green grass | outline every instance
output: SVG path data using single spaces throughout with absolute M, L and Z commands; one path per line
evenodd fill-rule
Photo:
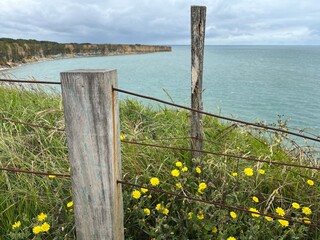
M 287 216 L 300 221 L 305 215 L 300 210 L 291 207 L 293 201 L 312 210 L 312 214 L 307 216 L 312 222 L 320 221 L 320 192 L 319 187 L 320 177 L 318 171 L 253 162 L 209 154 L 203 154 L 201 159 L 192 159 L 189 151 L 163 149 L 122 143 L 123 180 L 150 187 L 150 178 L 159 177 L 160 183 L 156 188 L 211 201 L 217 201 L 230 206 L 235 206 L 246 209 L 255 208 L 263 213 L 278 214 L 274 211 L 279 207 L 283 208 Z M 276 219 L 269 223 L 262 216 L 256 218 L 247 213 L 234 210 L 237 216 L 234 220 L 228 213 L 232 210 L 150 191 L 142 193 L 140 189 L 123 185 L 126 239 L 226 239 L 233 236 L 237 239 L 320 239 L 319 228 L 291 222 L 288 227 L 282 227 Z M 70 179 L 0 171 L 0 239 L 75 239 L 74 216 L 67 205 L 72 199 Z M 65 132 L 31 127 L 0 120 L 0 166 L 56 173 L 69 173 Z M 310 161 L 304 154 L 295 155 L 303 149 L 298 148 L 294 150 L 285 135 L 254 130 L 219 121 L 214 118 L 204 117 L 204 149 L 207 151 L 253 157 L 282 162 L 309 165 L 318 163 L 313 155 Z M 120 101 L 121 132 L 126 140 L 183 148 L 190 148 L 189 130 L 189 112 L 161 106 L 157 109 L 130 99 Z M 47 94 L 40 88 L 27 91 L 2 85 L 0 89 L 0 117 L 52 127 L 64 128 L 62 103 L 58 93 Z M 37 216 L 42 212 L 49 216 L 45 221 L 51 225 L 50 231 L 37 234 L 32 233 L 32 228 L 43 223 L 38 221 Z M 248 176 L 243 172 L 246 167 L 254 170 L 253 176 Z M 174 164 L 178 161 L 189 169 L 185 172 Z M 131 196 L 134 189 L 142 194 L 137 200 Z M 207 188 L 199 192 L 198 187 L 201 182 L 206 183 Z M 170 172 L 177 168 L 181 174 L 175 178 Z M 22 222 L 20 228 L 12 229 L 12 225 L 18 221 Z M 311 178 L 316 185 L 310 186 L 305 182 Z M 253 202 L 252 196 L 258 197 L 259 203 Z M 144 211 L 147 207 L 151 211 L 149 216 Z M 200 174 L 195 171 L 196 166 L 202 170 Z M 160 203 L 162 207 L 157 211 L 156 206 Z M 265 174 L 259 174 L 260 169 L 265 170 Z M 182 188 L 176 187 L 177 182 L 181 184 Z M 170 211 L 166 215 L 165 208 Z

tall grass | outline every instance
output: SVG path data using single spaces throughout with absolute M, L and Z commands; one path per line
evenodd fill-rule
M 161 183 L 153 187 L 211 201 L 218 201 L 227 205 L 240 207 L 245 209 L 254 208 L 262 213 L 277 214 L 276 209 L 280 207 L 285 210 L 285 216 L 300 221 L 320 221 L 320 192 L 319 187 L 320 177 L 317 171 L 312 170 L 239 160 L 233 158 L 207 154 L 203 154 L 201 159 L 190 159 L 190 152 L 141 146 L 123 143 L 122 150 L 123 180 L 146 186 L 151 186 L 150 179 L 155 176 Z M 319 228 L 292 222 L 287 227 L 283 226 L 275 219 L 269 222 L 264 217 L 253 217 L 247 213 L 235 211 L 236 217 L 230 215 L 231 210 L 189 200 L 143 190 L 123 185 L 125 213 L 125 239 L 226 239 L 233 236 L 237 239 L 320 239 Z M 72 209 L 66 205 L 72 200 L 71 182 L 69 178 L 52 178 L 27 174 L 0 171 L 0 239 L 75 239 L 74 219 Z M 0 166 L 56 173 L 69 173 L 65 132 L 32 127 L 0 121 Z M 208 151 L 245 156 L 251 156 L 272 161 L 310 165 L 319 164 L 313 155 L 308 157 L 305 149 L 293 148 L 285 135 L 259 131 L 205 117 L 203 123 L 205 136 L 204 149 Z M 120 101 L 121 134 L 125 140 L 184 148 L 190 148 L 189 129 L 189 112 L 161 106 L 157 109 L 130 99 Z M 41 88 L 23 90 L 3 85 L 0 89 L 0 117 L 35 123 L 45 126 L 64 128 L 62 105 L 59 94 L 45 91 Z M 49 216 L 46 220 L 50 225 L 50 231 L 35 234 L 31 229 L 43 223 L 36 218 L 42 212 Z M 302 214 L 301 207 L 309 207 L 312 211 L 311 215 Z M 253 176 L 245 175 L 245 168 L 253 169 Z M 293 202 L 300 203 L 301 209 L 296 209 L 291 206 Z M 22 225 L 13 229 L 12 225 L 18 220 Z M 207 187 L 199 191 L 199 183 L 205 183 Z M 179 176 L 172 176 L 172 170 L 179 170 Z M 258 197 L 259 202 L 253 202 L 252 196 Z M 314 185 L 309 185 L 306 180 L 313 180 Z M 139 191 L 140 196 L 134 195 L 132 191 Z

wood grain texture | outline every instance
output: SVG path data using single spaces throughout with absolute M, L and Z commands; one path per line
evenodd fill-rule
M 205 31 L 206 11 L 206 7 L 202 6 L 191 6 L 191 76 L 191 107 L 198 110 L 203 110 L 202 95 L 202 87 L 203 69 L 204 47 Z M 196 112 L 192 112 L 191 119 L 191 149 L 200 151 L 203 150 L 203 142 L 202 115 Z M 192 152 L 191 157 L 194 158 L 201 158 L 201 152 Z
M 123 210 L 121 185 L 116 183 L 121 176 L 119 109 L 117 101 L 117 93 L 112 91 L 112 87 L 117 87 L 117 75 L 116 70 L 76 70 L 61 73 L 62 93 L 64 108 L 69 156 L 71 169 L 72 185 L 72 193 L 73 197 L 77 239 L 83 240 L 116 239 L 124 239 L 123 226 Z

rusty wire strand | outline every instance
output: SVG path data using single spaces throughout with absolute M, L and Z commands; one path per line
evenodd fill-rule
M 286 130 L 285 130 L 278 128 L 268 126 L 261 124 L 253 123 L 245 121 L 227 117 L 221 116 L 207 112 L 200 110 L 195 109 L 188 107 L 182 105 L 176 104 L 156 98 L 139 94 L 124 90 L 117 88 L 113 88 L 113 91 L 115 91 L 119 92 L 138 97 L 158 102 L 168 105 L 191 111 L 199 113 L 205 115 L 225 120 L 239 123 L 264 129 L 272 130 L 273 131 L 280 132 L 292 135 L 311 140 L 318 142 L 320 142 L 320 138 L 315 138 L 304 135 Z
M 26 80 L 22 80 L 6 79 L 0 79 L 0 82 L 16 83 L 27 83 L 42 84 L 60 85 L 61 85 L 61 82 L 56 82 L 44 81 L 40 81 Z
M 0 167 L 0 170 L 3 171 L 11 172 L 16 173 L 24 173 L 28 174 L 43 175 L 49 176 L 50 175 L 58 177 L 71 177 L 70 174 L 51 173 L 46 172 L 34 171 L 20 169 L 14 168 L 6 168 Z
M 320 223 L 317 222 L 313 223 L 307 223 L 295 220 L 291 218 L 287 217 L 281 217 L 271 214 L 260 213 L 255 212 L 239 207 L 224 204 L 220 202 L 216 201 L 210 201 L 197 198 L 172 192 L 167 191 L 150 187 L 131 183 L 126 181 L 121 180 L 117 180 L 117 184 L 118 183 L 135 187 L 140 188 L 145 188 L 151 191 L 158 193 L 162 193 L 167 195 L 176 196 L 176 197 L 188 199 L 194 201 L 201 202 L 207 204 L 214 205 L 219 207 L 224 208 L 235 210 L 247 213 L 260 215 L 263 216 L 267 216 L 275 219 L 282 220 L 287 220 L 287 221 L 315 227 L 320 227 Z
M 10 122 L 19 124 L 32 127 L 42 128 L 50 130 L 61 131 L 66 131 L 63 129 L 52 127 L 44 126 L 33 123 L 29 123 L 15 120 L 6 118 L 1 118 L 0 116 L 0 120 Z
M 143 143 L 130 141 L 123 140 L 121 141 L 128 144 L 139 145 L 149 147 L 150 147 L 175 150 L 188 151 L 194 151 L 201 152 L 201 153 L 214 155 L 227 157 L 232 158 L 240 159 L 257 162 L 262 162 L 270 164 L 287 166 L 292 167 L 304 168 L 317 170 L 320 171 L 320 167 L 314 167 L 301 165 L 288 163 L 284 163 L 275 161 L 271 161 L 258 159 L 251 157 L 245 157 L 236 155 L 221 153 L 214 152 L 202 150 L 198 150 L 186 148 L 182 148 L 169 146 L 164 146 L 160 145 Z

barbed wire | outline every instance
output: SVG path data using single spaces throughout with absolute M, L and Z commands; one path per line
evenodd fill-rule
M 113 91 L 115 91 L 142 98 L 162 103 L 168 105 L 191 111 L 199 113 L 205 115 L 225 120 L 239 123 L 264 129 L 267 129 L 288 134 L 307 139 L 312 140 L 318 142 L 320 142 L 320 138 L 318 137 L 316 138 L 297 133 L 282 129 L 269 126 L 259 123 L 253 123 L 245 121 L 227 117 L 222 116 L 199 110 L 188 107 L 182 105 L 176 104 L 156 98 L 148 96 L 135 93 L 121 89 L 117 88 L 113 88 Z
M 0 82 L 16 83 L 27 83 L 42 84 L 60 85 L 61 85 L 61 82 L 57 82 L 45 81 L 41 81 L 27 80 L 23 80 L 7 79 L 0 79 Z
M 182 148 L 169 146 L 165 146 L 145 143 L 124 140 L 120 141 L 129 144 L 145 146 L 150 147 L 166 149 L 177 150 L 186 151 L 197 152 L 201 152 L 201 153 L 214 155 L 232 158 L 240 159 L 257 162 L 262 162 L 270 164 L 287 166 L 292 167 L 304 168 L 317 170 L 320 171 L 320 167 L 316 167 L 301 165 L 297 164 L 285 163 L 274 161 L 264 160 L 251 157 L 246 157 L 230 154 L 221 153 L 203 150 L 198 150 L 186 148 Z
M 7 118 L 1 118 L 0 116 L 0 120 L 14 123 L 23 125 L 31 127 L 43 128 L 45 129 L 59 131 L 65 131 L 64 129 L 53 127 L 51 127 L 40 125 L 33 123 L 24 122 L 11 119 Z
M 53 173 L 44 172 L 36 171 L 25 170 L 16 168 L 6 168 L 0 167 L 0 170 L 3 171 L 11 172 L 16 173 L 24 173 L 28 174 L 43 175 L 50 176 L 48 175 L 59 177 L 63 177 L 61 178 L 67 177 L 71 177 L 71 175 L 69 174 Z
M 239 207 L 224 204 L 220 202 L 216 201 L 210 201 L 197 198 L 172 192 L 167 191 L 147 186 L 140 185 L 121 180 L 117 180 L 117 183 L 124 184 L 122 185 L 127 185 L 139 188 L 144 188 L 157 193 L 162 193 L 168 195 L 175 196 L 181 198 L 183 198 L 207 204 L 218 206 L 222 208 L 225 208 L 239 211 L 251 214 L 262 215 L 260 216 L 270 217 L 274 219 L 283 220 L 287 220 L 287 221 L 301 224 L 316 227 L 320 227 L 320 222 L 307 223 L 295 220 L 291 218 L 287 217 L 281 217 L 271 214 L 259 213 L 252 211 Z

